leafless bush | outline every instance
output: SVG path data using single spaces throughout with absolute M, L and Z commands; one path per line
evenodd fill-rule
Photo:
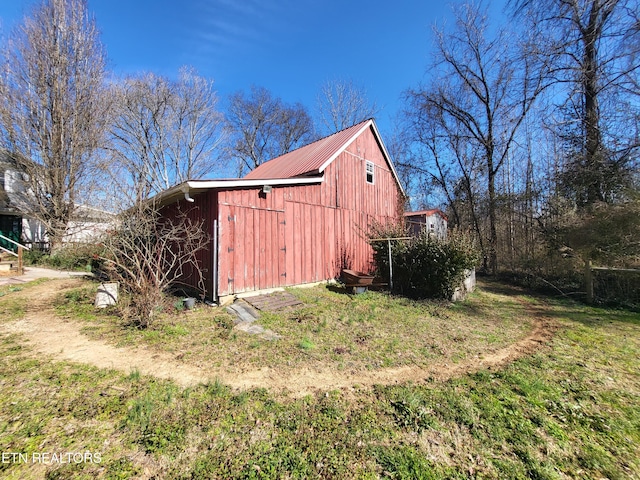
M 164 295 L 171 286 L 179 282 L 187 275 L 196 275 L 201 290 L 204 292 L 204 276 L 197 260 L 197 254 L 208 245 L 209 235 L 203 228 L 203 222 L 190 219 L 189 213 L 176 209 L 169 215 L 161 215 L 158 209 L 151 205 L 137 206 L 124 214 L 117 229 L 109 233 L 105 241 L 104 270 L 111 280 L 119 282 L 123 290 L 131 295 L 129 305 L 124 308 L 122 313 L 141 329 L 149 327 L 158 313 L 162 310 Z

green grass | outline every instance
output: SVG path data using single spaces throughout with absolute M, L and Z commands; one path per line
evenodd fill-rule
M 224 309 L 201 306 L 191 311 L 175 311 L 170 314 L 162 314 L 149 329 L 128 328 L 113 310 L 97 311 L 93 306 L 95 286 L 90 285 L 61 294 L 56 308 L 59 315 L 86 321 L 83 333 L 119 346 L 145 346 L 160 351 L 183 352 L 185 361 L 204 363 L 239 371 L 247 368 L 268 367 L 272 369 L 308 367 L 358 371 L 377 369 L 382 367 L 429 366 L 435 361 L 455 363 L 475 358 L 489 351 L 498 350 L 525 336 L 531 330 L 531 320 L 519 302 L 501 297 L 489 292 L 481 292 L 473 295 L 466 301 L 451 307 L 446 303 L 413 301 L 379 292 L 370 292 L 359 295 L 348 295 L 332 287 L 289 289 L 305 304 L 299 308 L 274 313 L 262 312 L 258 323 L 282 336 L 276 343 L 254 336 L 232 331 L 233 319 Z M 478 316 L 482 320 L 470 322 L 471 316 Z
M 299 343 L 299 347 L 304 350 L 311 350 L 315 348 L 315 346 L 311 340 L 309 338 L 305 337 Z
M 8 321 L 17 319 L 23 316 L 26 310 L 26 307 L 29 301 L 29 289 L 33 287 L 41 284 L 46 281 L 46 278 L 18 285 L 8 285 L 0 286 L 0 320 Z M 17 292 L 23 292 L 19 295 L 10 295 Z
M 264 389 L 233 391 L 218 380 L 183 390 L 171 382 L 151 378 L 134 371 L 128 374 L 64 362 L 55 362 L 30 350 L 18 336 L 0 333 L 0 443 L 4 452 L 100 452 L 101 463 L 35 465 L 19 463 L 0 463 L 1 478 L 263 478 L 347 478 L 438 479 L 442 478 L 545 479 L 580 478 L 640 479 L 640 377 L 638 367 L 640 324 L 637 313 L 591 307 L 533 297 L 507 296 L 491 286 L 466 304 L 456 306 L 417 304 L 397 299 L 384 299 L 390 310 L 411 311 L 442 321 L 445 330 L 448 320 L 464 314 L 470 329 L 450 335 L 483 337 L 482 324 L 493 325 L 504 315 L 506 324 L 521 317 L 518 308 L 534 309 L 562 324 L 550 345 L 499 370 L 486 370 L 441 381 L 326 392 L 295 399 Z M 324 305 L 324 292 L 309 290 L 305 301 L 317 296 L 318 316 L 307 310 L 290 315 L 307 323 L 294 342 L 308 339 L 315 347 L 307 352 L 297 343 L 293 344 L 301 355 L 319 355 L 333 321 L 333 307 Z M 376 325 L 387 310 L 372 312 L 379 300 L 374 294 L 355 306 L 342 312 L 356 326 L 363 322 Z M 191 335 L 159 330 L 164 342 L 178 342 Z M 195 325 L 187 321 L 184 330 L 190 332 Z M 0 299 L 0 305 L 11 298 L 11 294 Z M 390 342 L 387 349 L 400 348 Z

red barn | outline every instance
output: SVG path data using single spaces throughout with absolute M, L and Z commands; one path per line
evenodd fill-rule
M 215 301 L 220 297 L 251 291 L 316 282 L 337 278 L 343 267 L 367 272 L 372 270 L 372 250 L 366 238 L 368 227 L 372 222 L 396 222 L 401 218 L 404 193 L 393 165 L 374 121 L 370 119 L 264 163 L 242 179 L 188 181 L 159 194 L 162 205 L 175 205 L 195 219 L 202 219 L 211 237 L 211 247 L 200 255 L 200 263 L 206 278 L 207 297 Z

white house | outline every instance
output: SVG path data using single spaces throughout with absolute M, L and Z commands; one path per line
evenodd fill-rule
M 0 234 L 28 246 L 48 247 L 48 238 L 45 226 L 30 213 L 33 199 L 28 186 L 28 178 L 7 152 L 0 150 Z M 113 213 L 83 205 L 76 205 L 76 217 L 69 223 L 67 235 L 63 241 L 68 242 L 83 242 L 92 241 L 106 231 L 111 224 Z M 0 246 L 13 249 L 14 245 L 0 239 Z
M 429 209 L 431 210 L 426 210 L 410 212 L 405 212 L 404 215 L 405 224 L 412 235 L 419 235 L 423 230 L 427 230 L 429 234 L 434 235 L 440 239 L 447 239 L 447 234 L 448 220 L 446 215 L 440 209 Z

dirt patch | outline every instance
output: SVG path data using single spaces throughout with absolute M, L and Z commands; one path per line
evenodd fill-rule
M 453 364 L 436 362 L 427 367 L 408 366 L 367 371 L 352 371 L 323 368 L 262 368 L 233 373 L 222 367 L 215 367 L 205 364 L 189 364 L 168 353 L 160 353 L 143 348 L 119 348 L 101 341 L 92 340 L 80 333 L 81 323 L 61 318 L 56 315 L 52 305 L 54 298 L 62 292 L 80 286 L 81 280 L 52 280 L 15 295 L 26 295 L 30 300 L 24 316 L 19 320 L 0 324 L 0 332 L 21 334 L 37 352 L 50 355 L 55 359 L 89 364 L 102 368 L 108 368 L 128 373 L 136 369 L 142 374 L 172 380 L 185 387 L 217 379 L 237 390 L 263 387 L 295 397 L 303 396 L 314 392 L 338 389 L 346 391 L 370 387 L 377 384 L 390 384 L 408 382 L 420 383 L 430 379 L 445 380 L 452 377 L 481 370 L 498 368 L 516 359 L 534 352 L 551 339 L 559 324 L 544 314 L 544 307 L 534 307 L 524 300 L 518 300 L 532 319 L 534 327 L 528 335 L 517 342 L 493 352 Z

